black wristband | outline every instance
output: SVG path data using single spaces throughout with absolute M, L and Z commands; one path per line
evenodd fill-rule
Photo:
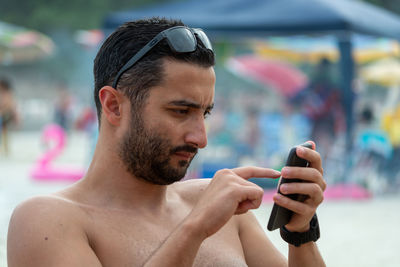
M 320 236 L 320 231 L 319 226 L 318 219 L 316 214 L 315 213 L 310 222 L 310 227 L 308 231 L 300 233 L 301 232 L 291 232 L 287 230 L 284 226 L 280 228 L 280 234 L 283 240 L 284 240 L 288 243 L 298 247 L 303 244 L 308 242 L 315 241 L 314 242 L 318 240 Z

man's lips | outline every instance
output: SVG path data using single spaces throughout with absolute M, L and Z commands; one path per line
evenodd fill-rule
M 183 160 L 188 161 L 190 161 L 197 153 L 198 149 L 195 147 L 188 145 L 184 145 L 182 146 L 178 146 L 171 150 L 172 155 L 173 155 L 177 156 Z
M 179 151 L 181 152 L 175 152 L 174 154 L 186 160 L 190 160 L 193 156 L 194 158 L 194 153 Z

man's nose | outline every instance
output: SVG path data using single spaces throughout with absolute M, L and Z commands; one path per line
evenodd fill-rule
M 202 148 L 206 147 L 207 143 L 207 136 L 205 122 L 204 117 L 200 119 L 196 120 L 187 132 L 185 138 L 185 142 L 192 145 L 197 147 L 198 148 Z

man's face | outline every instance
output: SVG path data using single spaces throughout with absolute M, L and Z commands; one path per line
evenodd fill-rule
M 170 184 L 182 179 L 185 175 L 188 168 L 198 149 L 206 146 L 207 142 L 204 121 L 205 115 L 211 111 L 213 104 L 215 76 L 213 68 L 205 68 L 190 64 L 168 60 L 164 61 L 165 74 L 164 81 L 158 86 L 152 88 L 144 106 L 138 113 L 131 109 L 131 121 L 120 145 L 120 155 L 129 172 L 135 176 L 151 183 L 163 185 Z

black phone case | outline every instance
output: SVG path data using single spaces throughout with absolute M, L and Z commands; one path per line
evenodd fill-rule
M 268 230 L 272 231 L 281 227 L 289 223 L 290 220 L 293 213 L 292 211 L 278 205 L 274 203 L 268 223 L 267 228 Z M 287 159 L 286 166 L 290 166 L 307 167 L 309 163 L 305 160 L 297 156 L 296 151 L 296 147 L 293 147 L 290 151 Z M 287 179 L 281 176 L 278 186 L 278 193 L 282 193 L 280 191 L 280 185 L 284 183 L 299 182 L 303 181 L 300 179 Z M 294 200 L 300 201 L 304 201 L 306 197 L 305 195 L 295 194 L 287 194 L 289 195 L 282 194 L 284 195 Z M 309 143 L 305 143 L 300 145 L 308 148 L 312 148 L 312 145 Z

